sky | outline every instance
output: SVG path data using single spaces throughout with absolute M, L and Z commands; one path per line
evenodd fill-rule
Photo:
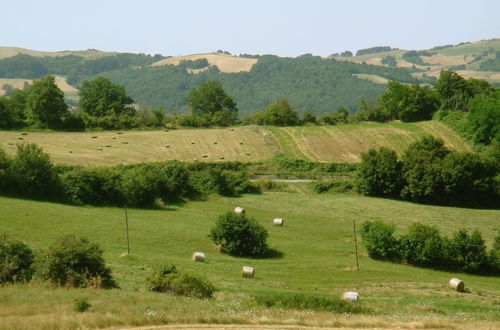
M 1 0 L 0 5 L 0 46 L 11 46 L 48 51 L 95 49 L 110 51 L 168 55 L 172 56 L 226 50 L 233 54 L 274 54 L 282 56 L 296 56 L 307 53 L 324 56 L 347 50 L 355 52 L 359 49 L 377 46 L 387 46 L 404 49 L 426 49 L 441 45 L 495 38 L 500 38 L 500 0 L 422 0 L 416 1 L 394 0 L 244 0 L 155 0 L 132 1 L 128 0 Z

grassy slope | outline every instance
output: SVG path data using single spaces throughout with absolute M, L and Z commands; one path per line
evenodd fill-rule
M 53 132 L 30 132 L 26 135 L 13 131 L 0 131 L 0 146 L 10 154 L 15 154 L 16 144 L 23 141 L 36 143 L 49 153 L 54 161 L 61 164 L 102 165 L 111 165 L 123 163 L 151 162 L 175 159 L 185 161 L 203 160 L 212 161 L 227 160 L 250 161 L 269 159 L 274 155 L 281 153 L 292 157 L 319 161 L 342 162 L 359 162 L 361 153 L 372 147 L 386 146 L 395 149 L 399 154 L 412 142 L 426 134 L 430 134 L 443 138 L 447 146 L 460 151 L 471 151 L 470 146 L 454 132 L 437 121 L 414 123 L 366 124 L 329 126 L 279 127 L 237 127 L 230 129 L 182 129 L 168 131 L 127 131 L 122 134 L 110 131 L 102 132 L 69 133 Z
M 354 195 L 318 195 L 303 193 L 267 193 L 263 195 L 247 195 L 240 198 L 216 198 L 203 202 L 190 202 L 180 207 L 174 206 L 167 210 L 128 210 L 132 259 L 118 258 L 126 249 L 123 209 L 114 208 L 78 207 L 0 197 L 0 230 L 7 231 L 38 249 L 43 248 L 59 236 L 71 233 L 90 237 L 101 245 L 121 288 L 109 291 L 48 289 L 42 285 L 7 286 L 0 293 L 0 324 L 7 328 L 65 328 L 168 323 L 264 323 L 320 325 L 325 326 L 391 326 L 405 324 L 448 327 L 477 325 L 491 328 L 500 321 L 499 304 L 500 285 L 497 278 L 458 274 L 370 260 L 361 246 L 360 272 L 355 272 L 352 222 L 379 219 L 396 223 L 398 230 L 403 231 L 414 221 L 435 225 L 448 234 L 460 227 L 480 229 L 490 247 L 494 234 L 493 230 L 500 215 L 498 210 L 476 210 L 418 205 L 404 202 L 362 197 Z M 270 246 L 279 252 L 275 258 L 263 259 L 236 258 L 220 253 L 207 236 L 218 215 L 239 205 L 268 229 Z M 358 316 L 343 316 L 324 313 L 267 309 L 254 305 L 249 295 L 284 292 L 337 295 L 345 290 L 357 290 L 361 293 L 362 304 L 374 313 Z M 219 291 L 213 301 L 199 301 L 144 292 L 144 282 L 153 265 L 172 261 L 182 268 L 205 276 L 215 283 Z M 78 314 L 71 311 L 74 297 L 87 297 L 94 307 L 90 313 Z M 471 293 L 459 294 L 446 288 L 447 281 L 455 275 L 464 280 Z M 241 279 L 240 274 L 242 265 L 253 265 L 257 276 L 251 280 Z M 202 264 L 189 261 L 193 251 L 207 252 L 207 262 Z M 277 216 L 285 218 L 285 227 L 271 227 L 272 219 Z

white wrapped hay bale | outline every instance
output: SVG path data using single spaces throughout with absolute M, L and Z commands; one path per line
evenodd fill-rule
M 242 277 L 251 278 L 253 278 L 254 274 L 254 268 L 249 266 L 243 266 L 242 273 Z
M 359 299 L 359 294 L 356 292 L 355 292 L 348 291 L 343 293 L 341 298 L 342 300 L 351 301 L 358 301 Z
M 449 282 L 449 287 L 454 290 L 460 292 L 464 292 L 464 282 L 461 280 L 457 278 L 452 278 Z
M 200 262 L 204 262 L 205 260 L 205 253 L 199 252 L 194 252 L 192 256 L 192 260 L 195 261 Z
M 281 218 L 274 218 L 273 223 L 274 226 L 283 226 L 284 222 L 285 221 Z
M 241 207 L 237 207 L 234 209 L 234 213 L 237 214 L 244 214 L 245 212 L 244 208 Z

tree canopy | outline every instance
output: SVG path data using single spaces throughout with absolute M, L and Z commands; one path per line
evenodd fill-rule
M 80 110 L 92 116 L 101 117 L 109 115 L 125 115 L 135 113 L 135 110 L 130 106 L 134 101 L 131 97 L 127 95 L 125 88 L 121 85 L 113 83 L 106 77 L 99 77 L 90 81 L 84 81 L 80 89 Z
M 237 118 L 238 110 L 236 102 L 225 92 L 221 83 L 214 80 L 210 80 L 201 84 L 198 89 L 193 88 L 189 93 L 186 100 L 194 116 L 206 118 L 209 122 L 216 125 L 225 126 L 235 123 Z
M 51 126 L 56 125 L 61 121 L 61 117 L 67 114 L 67 106 L 64 100 L 64 93 L 59 89 L 55 83 L 55 77 L 51 75 L 47 75 L 40 79 L 33 82 L 26 99 L 26 111 L 28 120 L 35 125 L 46 126 Z

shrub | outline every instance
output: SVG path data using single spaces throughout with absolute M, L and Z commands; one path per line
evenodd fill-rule
M 57 285 L 72 287 L 86 287 L 107 288 L 116 287 L 115 283 L 111 276 L 111 272 L 110 268 L 106 267 L 102 255 L 103 252 L 97 244 L 89 242 L 86 238 L 79 238 L 73 235 L 68 235 L 59 239 L 51 245 L 36 258 L 36 274 L 41 278 Z
M 32 279 L 33 272 L 32 266 L 34 259 L 34 255 L 32 250 L 24 243 L 13 239 L 5 234 L 0 233 L 0 283 L 11 282 L 11 283 L 18 282 L 26 282 Z
M 351 302 L 344 301 L 336 297 L 331 297 L 315 296 L 299 294 L 276 294 L 274 295 L 261 295 L 254 298 L 257 303 L 268 308 L 274 306 L 283 308 L 292 309 L 323 311 L 338 313 L 359 313 L 363 311 L 362 307 Z
M 402 187 L 401 170 L 402 165 L 398 158 L 396 152 L 392 150 L 383 147 L 378 151 L 371 149 L 368 152 L 361 155 L 362 161 L 358 168 L 357 177 L 357 190 L 362 194 L 374 196 L 398 196 Z
M 247 217 L 245 214 L 239 215 L 229 212 L 228 212 L 220 216 L 215 226 L 211 231 L 210 236 L 214 243 L 221 246 L 222 250 L 223 251 L 233 255 L 248 256 L 256 256 L 265 254 L 267 251 L 267 244 L 266 242 L 268 234 L 265 228 L 259 224 L 252 218 Z
M 374 221 L 372 222 L 363 222 L 361 229 L 361 235 L 362 239 L 370 257 L 377 258 L 393 258 L 398 257 L 398 247 L 399 243 L 397 238 L 393 236 L 396 227 L 392 224 L 388 224 L 381 221 Z
M 75 312 L 80 312 L 82 313 L 88 310 L 91 306 L 87 299 L 83 298 L 77 298 L 74 300 L 74 304 L 73 309 Z
M 442 265 L 447 263 L 446 248 L 446 241 L 441 237 L 437 228 L 433 226 L 424 225 L 419 223 L 415 223 L 410 226 L 409 233 L 400 237 L 400 252 L 403 260 L 411 264 L 420 265 Z
M 179 272 L 173 263 L 168 265 L 159 267 L 155 269 L 152 275 L 147 279 L 146 286 L 149 291 L 158 292 L 169 292 L 175 294 L 204 299 L 212 297 L 215 290 L 214 286 L 205 278 L 192 274 Z
M 313 191 L 317 193 L 324 193 L 329 192 L 344 193 L 353 191 L 354 187 L 353 182 L 348 180 L 337 179 L 337 180 L 324 181 L 316 182 L 313 185 Z

